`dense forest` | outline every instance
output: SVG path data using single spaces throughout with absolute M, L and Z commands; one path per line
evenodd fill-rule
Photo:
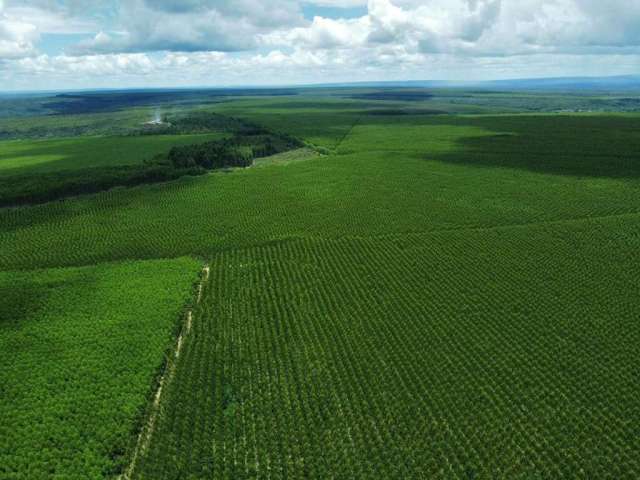
M 253 135 L 237 135 L 233 138 L 172 148 L 168 155 L 169 162 L 176 169 L 188 169 L 199 167 L 209 170 L 230 167 L 245 167 L 250 166 L 255 158 L 262 158 L 286 151 L 301 147 L 302 143 L 298 140 L 286 135 L 269 133 L 265 130 L 255 130 Z

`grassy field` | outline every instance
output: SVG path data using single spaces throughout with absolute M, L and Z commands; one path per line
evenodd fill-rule
M 132 262 L 75 268 L 0 273 L 0 349 L 5 353 L 0 360 L 0 408 L 0 477 L 4 479 L 105 478 L 120 471 L 136 438 L 136 425 L 140 424 L 163 358 L 179 325 L 180 314 L 191 299 L 200 266 L 194 259 L 184 259 L 161 261 Z
M 0 143 L 0 175 L 29 174 L 37 174 L 67 170 L 77 170 L 86 168 L 109 167 L 124 165 L 136 165 L 151 159 L 156 155 L 168 152 L 171 147 L 217 140 L 225 135 L 220 133 L 211 134 L 110 137 L 80 137 L 63 139 L 6 141 Z
M 141 452 L 132 477 L 148 479 L 203 478 L 636 478 L 640 473 L 640 402 L 636 399 L 640 381 L 634 369 L 640 346 L 639 236 L 640 220 L 640 116 L 632 114 L 563 115 L 537 114 L 449 115 L 426 113 L 434 99 L 421 102 L 340 98 L 327 91 L 327 97 L 244 99 L 203 106 L 200 110 L 232 115 L 299 137 L 313 146 L 257 161 L 254 168 L 222 171 L 162 184 L 123 188 L 40 205 L 0 209 L 0 274 L 10 299 L 2 311 L 21 312 L 17 286 L 34 282 L 39 268 L 54 268 L 66 293 L 57 298 L 61 319 L 71 298 L 85 298 L 89 310 L 104 297 L 76 290 L 85 280 L 65 280 L 79 273 L 126 268 L 188 256 L 195 258 L 179 279 L 174 269 L 151 276 L 171 288 L 143 284 L 144 303 L 135 306 L 136 315 L 161 300 L 175 301 L 158 316 L 170 330 L 192 284 L 198 264 L 210 263 L 211 273 L 173 377 L 164 390 L 148 449 Z M 171 345 L 164 330 L 149 357 L 147 382 L 133 382 L 138 396 L 148 394 L 162 353 Z M 115 312 L 143 287 L 114 281 L 103 288 L 106 299 L 117 286 L 120 301 L 99 310 Z M 120 470 L 130 452 L 130 447 L 110 464 L 95 463 L 97 477 Z M 25 373 L 11 368 L 4 388 L 15 388 Z M 135 415 L 123 422 L 121 438 L 131 439 Z M 25 463 L 15 463 L 13 479 L 30 478 Z M 41 155 L 53 155 L 66 140 L 51 140 Z M 143 140 L 160 149 L 161 136 Z M 140 335 L 155 319 L 146 317 Z M 26 410 L 40 416 L 37 405 Z

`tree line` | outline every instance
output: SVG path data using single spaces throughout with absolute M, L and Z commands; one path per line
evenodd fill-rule
M 232 167 L 247 167 L 252 165 L 254 159 L 266 157 L 297 148 L 301 147 L 302 143 L 289 135 L 270 133 L 259 127 L 249 135 L 243 134 L 230 138 L 198 144 L 174 147 L 170 151 L 167 157 L 172 166 L 179 169 L 199 167 L 208 170 Z
M 201 128 L 205 131 L 214 124 L 220 125 L 224 121 L 233 133 L 232 137 L 210 142 L 174 147 L 166 154 L 161 154 L 139 165 L 111 167 L 97 167 L 78 170 L 55 172 L 44 175 L 23 175 L 0 178 L 0 207 L 14 206 L 41 203 L 77 195 L 95 193 L 119 186 L 129 187 L 137 185 L 170 181 L 185 176 L 201 175 L 211 170 L 235 167 L 247 167 L 252 165 L 254 159 L 273 155 L 304 146 L 301 141 L 289 135 L 271 132 L 263 127 L 244 121 L 219 115 L 205 114 L 195 116 L 186 121 L 191 129 Z

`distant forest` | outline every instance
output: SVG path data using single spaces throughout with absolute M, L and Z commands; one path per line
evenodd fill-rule
M 201 105 L 209 103 L 217 103 L 226 98 L 237 97 L 259 97 L 288 96 L 299 95 L 296 89 L 257 89 L 220 89 L 198 90 L 157 90 L 74 93 L 58 94 L 44 106 L 56 114 L 76 114 L 106 112 L 125 108 L 151 106 L 166 104 L 196 104 Z

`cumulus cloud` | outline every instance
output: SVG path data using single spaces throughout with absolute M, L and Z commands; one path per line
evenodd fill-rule
M 640 2 L 623 0 L 410 0 L 126 0 L 0 0 L 0 59 L 5 58 L 4 75 L 11 70 L 22 76 L 47 74 L 80 78 L 138 78 L 142 84 L 160 79 L 166 84 L 184 80 L 185 71 L 195 84 L 270 82 L 356 80 L 386 78 L 392 72 L 397 78 L 480 77 L 490 71 L 495 77 L 531 75 L 527 65 L 548 65 L 540 73 L 575 74 L 572 64 L 585 72 L 605 64 L 608 69 L 599 73 L 628 72 L 640 53 Z M 77 44 L 65 54 L 46 56 L 37 52 L 42 33 L 91 32 L 91 39 Z M 317 10 L 333 18 L 319 16 L 307 21 L 302 14 L 302 5 L 333 8 Z M 367 7 L 359 18 L 340 18 L 341 7 Z
M 627 49 L 640 46 L 640 3 L 620 0 L 538 0 L 328 0 L 134 0 L 116 3 L 112 0 L 8 0 L 3 2 L 11 8 L 11 23 L 8 27 L 7 14 L 3 16 L 3 39 L 20 37 L 22 52 L 32 49 L 37 32 L 68 31 L 87 31 L 88 17 L 81 12 L 98 12 L 110 5 L 115 13 L 108 23 L 93 29 L 94 38 L 75 47 L 76 54 L 149 52 L 154 51 L 246 51 L 261 46 L 292 48 L 302 43 L 311 49 L 377 47 L 383 44 L 403 45 L 406 49 L 431 54 L 445 53 L 473 55 L 509 55 L 527 53 L 589 51 L 596 48 Z M 316 17 L 310 22 L 304 20 L 301 11 L 302 4 L 338 7 L 367 6 L 367 15 L 354 19 Z M 35 27 L 29 34 L 27 25 Z
M 262 35 L 261 40 L 267 45 L 297 45 L 301 43 L 311 48 L 358 48 L 365 45 L 374 50 L 384 44 L 400 45 L 409 51 L 431 54 L 451 54 L 485 56 L 497 56 L 544 53 L 596 53 L 604 48 L 621 53 L 640 48 L 640 5 L 614 0 L 605 3 L 594 0 L 521 0 L 517 2 L 502 0 L 368 0 L 368 15 L 353 20 L 316 18 L 308 25 Z
M 43 55 L 22 59 L 17 62 L 15 66 L 20 72 L 44 75 L 63 76 L 79 76 L 87 78 L 120 75 L 130 75 L 141 76 L 157 72 L 157 65 L 147 56 L 143 54 L 113 54 L 111 55 L 90 55 L 81 57 L 64 55 L 53 56 Z
M 265 2 L 257 0 L 130 0 L 121 4 L 117 21 L 117 34 L 106 33 L 78 46 L 77 53 L 95 53 L 169 51 L 239 51 L 255 48 L 257 35 L 273 29 L 293 26 L 302 22 L 302 16 L 295 0 L 272 0 Z
M 68 7 L 57 3 L 34 0 L 30 1 L 0 0 L 0 60 L 14 59 L 35 56 L 38 52 L 37 45 L 43 33 L 67 34 L 91 32 L 95 27 L 95 23 L 89 20 L 74 17 Z
M 0 0 L 0 60 L 4 59 L 25 57 L 35 53 L 35 44 L 38 39 L 38 31 L 34 25 L 23 20 L 12 16 L 8 13 L 4 2 Z
M 272 32 L 259 37 L 260 44 L 268 46 L 304 47 L 312 49 L 345 48 L 356 48 L 366 43 L 367 35 L 369 31 L 369 22 L 368 17 L 348 20 L 342 19 L 330 19 L 316 16 L 310 24 L 306 26 Z

